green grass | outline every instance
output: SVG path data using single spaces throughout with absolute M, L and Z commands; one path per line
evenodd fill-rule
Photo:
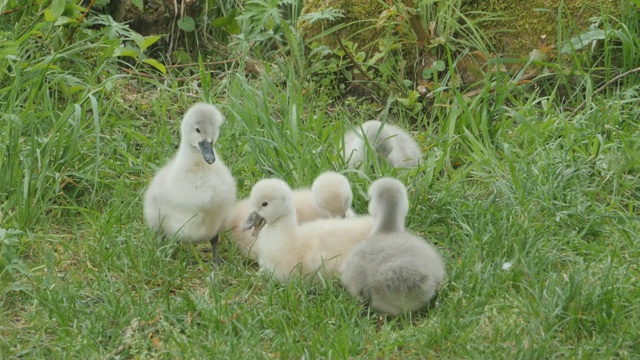
M 85 29 L 86 45 L 53 46 L 46 43 L 63 30 L 38 22 L 38 32 L 1 30 L 13 57 L 0 57 L 0 111 L 0 224 L 0 350 L 1 358 L 429 358 L 458 359 L 637 358 L 640 353 L 640 291 L 638 287 L 640 247 L 640 157 L 638 76 L 629 77 L 593 98 L 574 116 L 569 115 L 594 88 L 588 77 L 574 87 L 577 95 L 568 98 L 557 96 L 558 87 L 570 81 L 560 73 L 537 88 L 493 83 L 500 91 L 467 99 L 443 82 L 435 97 L 441 106 L 413 115 L 389 96 L 389 103 L 366 104 L 350 99 L 339 102 L 318 94 L 309 78 L 299 79 L 300 58 L 269 68 L 262 78 L 250 78 L 234 67 L 221 74 L 193 68 L 197 76 L 159 81 L 121 71 L 122 61 L 107 54 L 118 42 L 107 35 L 109 29 Z M 409 187 L 410 203 L 407 227 L 433 242 L 444 256 L 448 277 L 433 309 L 384 322 L 353 298 L 334 280 L 315 286 L 298 283 L 283 285 L 258 272 L 255 264 L 241 257 L 226 233 L 219 247 L 224 264 L 213 270 L 207 245 L 190 247 L 159 239 L 143 224 L 141 196 L 153 173 L 176 151 L 180 118 L 189 105 L 202 100 L 218 103 L 227 117 L 217 149 L 237 179 L 239 196 L 246 197 L 256 180 L 276 175 L 294 186 L 308 186 L 322 170 L 342 170 L 353 183 L 355 211 L 367 212 L 366 190 L 373 179 L 385 175 L 397 176 Z M 342 133 L 374 116 L 387 105 L 389 119 L 413 130 L 426 152 L 422 168 L 403 172 L 378 162 L 359 171 L 347 170 L 339 155 Z M 587 75 L 606 65 L 613 75 L 640 66 L 631 44 L 638 41 L 638 33 L 624 32 L 631 40 L 614 38 L 598 51 Z M 29 15 L 14 16 L 18 25 L 31 24 Z M 637 19 L 622 19 L 622 24 L 637 24 Z

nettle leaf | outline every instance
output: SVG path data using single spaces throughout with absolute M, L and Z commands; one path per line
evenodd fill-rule
M 182 17 L 184 18 L 179 19 L 177 23 L 179 28 L 187 32 L 193 32 L 195 29 L 195 21 L 192 17 L 188 16 Z
M 569 53 L 573 50 L 579 50 L 589 45 L 593 42 L 597 40 L 602 40 L 606 38 L 606 34 L 604 30 L 598 29 L 594 29 L 574 37 L 567 43 L 563 46 L 561 50 L 561 54 L 565 54 Z
M 150 36 L 147 36 L 143 38 L 141 46 L 141 50 L 143 51 L 155 43 L 161 38 L 162 38 L 162 35 L 154 35 Z
M 143 0 L 131 0 L 131 3 L 137 7 L 138 7 L 139 10 L 142 11 L 144 10 L 144 7 Z
M 165 75 L 166 75 L 166 71 L 167 71 L 165 66 L 156 60 L 154 59 L 145 59 L 141 61 L 152 66 L 161 72 Z

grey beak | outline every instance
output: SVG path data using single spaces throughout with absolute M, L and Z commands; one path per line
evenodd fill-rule
M 211 141 L 207 141 L 206 139 L 201 141 L 198 144 L 203 156 L 204 160 L 209 164 L 213 164 L 216 160 L 214 151 L 213 150 L 213 142 Z
M 242 229 L 244 231 L 246 231 L 259 224 L 264 221 L 264 218 L 263 218 L 254 211 L 250 214 L 245 223 Z

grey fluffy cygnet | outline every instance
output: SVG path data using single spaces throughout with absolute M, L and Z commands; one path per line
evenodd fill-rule
M 371 233 L 374 221 L 372 217 L 355 217 L 343 219 L 320 219 L 298 225 L 293 200 L 293 193 L 288 184 L 278 179 L 264 179 L 256 183 L 251 192 L 250 198 L 251 214 L 247 220 L 247 226 L 263 219 L 266 223 L 259 233 L 256 244 L 258 256 L 258 262 L 261 269 L 271 274 L 281 282 L 286 282 L 293 276 L 300 275 L 307 281 L 317 281 L 320 277 L 327 278 L 334 276 L 342 265 L 343 259 L 354 247 Z
M 400 128 L 388 123 L 382 123 L 379 121 L 373 120 L 366 122 L 359 128 L 346 134 L 344 140 L 343 156 L 350 167 L 354 168 L 360 165 L 364 161 L 367 148 L 365 137 L 371 148 L 375 150 L 377 155 L 386 158 L 393 167 L 405 168 L 409 168 L 418 166 L 421 160 L 422 154 L 421 148 L 411 136 Z
M 345 259 L 342 269 L 341 281 L 351 295 L 368 302 L 373 309 L 384 314 L 395 316 L 423 308 L 433 299 L 445 277 L 444 264 L 437 250 L 424 239 L 406 231 L 404 225 L 408 207 L 407 191 L 404 185 L 396 179 L 382 178 L 373 182 L 369 190 L 370 199 L 369 212 L 374 218 L 375 223 L 371 236 L 357 246 Z
M 151 229 L 168 237 L 174 237 L 178 242 L 189 243 L 210 242 L 213 250 L 212 261 L 218 263 L 218 234 L 223 224 L 233 209 L 236 193 L 236 183 L 230 172 L 214 149 L 224 117 L 215 106 L 203 103 L 196 103 L 185 113 L 181 126 L 181 142 L 176 156 L 157 172 L 147 189 L 144 198 L 144 217 L 147 224 Z
M 314 181 L 311 188 L 293 190 L 293 199 L 296 215 L 297 223 L 301 224 L 321 218 L 341 218 L 354 216 L 351 209 L 352 195 L 351 185 L 345 176 L 335 172 L 328 171 L 319 175 Z M 244 199 L 236 204 L 232 213 L 225 225 L 225 229 L 229 229 L 240 253 L 253 260 L 258 260 L 257 231 L 251 231 L 245 228 L 246 221 L 252 211 L 249 199 Z

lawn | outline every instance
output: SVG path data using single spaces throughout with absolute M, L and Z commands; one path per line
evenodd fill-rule
M 82 40 L 65 43 L 69 30 L 26 11 L 2 15 L 17 25 L 0 31 L 0 116 L 0 358 L 117 358 L 316 359 L 320 358 L 513 359 L 632 359 L 640 357 L 640 241 L 640 76 L 632 72 L 601 88 L 606 81 L 640 66 L 638 15 L 608 23 L 615 30 L 591 50 L 577 49 L 563 60 L 565 65 L 541 64 L 554 72 L 543 74 L 531 84 L 487 79 L 477 96 L 465 96 L 464 90 L 446 86 L 434 91 L 434 104 L 417 109 L 397 99 L 392 85 L 382 85 L 389 92 L 379 101 L 332 95 L 336 92 L 302 66 L 296 55 L 266 64 L 261 77 L 244 71 L 245 55 L 238 55 L 227 68 L 211 68 L 202 61 L 165 75 L 142 62 L 153 57 L 138 47 L 137 58 L 124 59 L 113 54 L 122 43 L 136 44 L 133 33 L 116 24 L 80 28 L 74 35 Z M 425 311 L 385 320 L 351 297 L 335 279 L 314 286 L 298 282 L 280 284 L 238 253 L 229 234 L 221 234 L 220 255 L 224 262 L 215 269 L 209 262 L 211 254 L 206 244 L 193 247 L 158 238 L 142 221 L 142 193 L 153 175 L 177 150 L 181 116 L 197 100 L 216 104 L 227 117 L 216 150 L 237 180 L 239 197 L 246 197 L 257 180 L 277 176 L 295 187 L 307 186 L 325 169 L 345 173 L 353 184 L 355 212 L 366 213 L 368 184 L 379 176 L 395 176 L 408 186 L 410 206 L 406 227 L 436 245 L 445 260 L 447 277 L 435 304 Z M 375 161 L 359 170 L 348 169 L 339 154 L 344 132 L 377 115 L 412 132 L 426 153 L 420 168 L 403 171 Z

